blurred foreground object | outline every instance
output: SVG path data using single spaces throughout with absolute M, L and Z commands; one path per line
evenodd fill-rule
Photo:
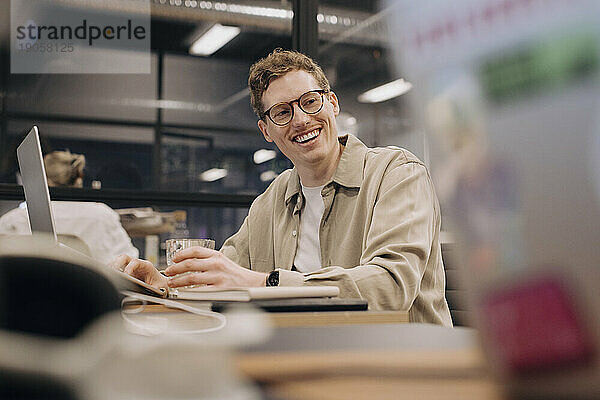
M 265 340 L 270 332 L 264 316 L 251 313 L 229 315 L 226 327 L 212 334 L 185 334 L 186 324 L 171 324 L 159 316 L 143 319 L 141 314 L 134 322 L 156 334 L 145 336 L 134 335 L 125 329 L 120 311 L 119 283 L 108 268 L 55 243 L 52 237 L 40 233 L 24 238 L 3 238 L 0 242 L 0 381 L 0 398 L 37 399 L 165 399 L 227 399 L 256 400 L 260 398 L 255 388 L 244 380 L 234 371 L 231 359 L 233 346 L 254 345 Z M 201 322 L 194 318 L 186 318 L 191 326 Z M 34 247 L 37 255 L 29 255 Z
M 511 393 L 545 397 L 600 396 L 600 276 L 597 250 L 600 235 L 600 2 L 592 0 L 432 0 L 390 2 L 390 24 L 398 72 L 415 85 L 409 96 L 416 125 L 432 138 L 430 153 L 431 167 L 442 204 L 460 244 L 458 264 L 469 291 L 469 300 L 492 368 Z
M 238 357 L 238 366 L 246 374 L 265 387 L 269 399 L 338 400 L 441 399 L 448 400 L 499 400 L 504 398 L 487 370 L 484 358 L 479 350 L 476 332 L 467 328 L 442 327 L 431 324 L 376 324 L 330 325 L 279 328 L 268 343 L 253 348 Z
M 97 270 L 103 266 L 86 264 L 92 260 L 87 261 L 75 254 L 68 254 L 60 249 L 49 235 L 37 234 L 28 236 L 3 237 L 0 243 L 0 306 L 0 328 L 20 332 L 63 338 L 71 338 L 79 334 L 94 320 L 103 315 L 120 309 L 120 297 L 116 287 L 109 279 Z M 35 256 L 31 250 L 35 248 Z

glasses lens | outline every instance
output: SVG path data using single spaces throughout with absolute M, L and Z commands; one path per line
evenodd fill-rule
M 300 107 L 304 112 L 309 113 L 315 113 L 319 111 L 322 105 L 322 97 L 320 93 L 316 92 L 308 92 L 301 97 L 299 103 L 300 103 Z
M 282 103 L 274 106 L 270 111 L 269 114 L 273 122 L 277 124 L 284 124 L 290 121 L 292 114 L 292 110 L 289 104 Z

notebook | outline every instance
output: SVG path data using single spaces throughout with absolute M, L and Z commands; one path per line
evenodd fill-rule
M 100 270 L 106 275 L 122 290 L 129 290 L 171 299 L 207 301 L 219 300 L 236 301 L 250 301 L 256 299 L 275 299 L 329 297 L 338 297 L 340 288 L 333 286 L 269 287 L 219 289 L 210 287 L 201 287 L 185 289 L 179 288 L 157 288 L 120 271 L 107 267 Z M 34 126 L 17 149 L 17 156 L 22 177 L 29 220 L 32 232 L 42 232 L 52 235 L 56 244 L 66 252 L 78 252 L 58 242 L 56 232 L 39 138 L 38 126 Z M 78 253 L 78 257 L 90 259 L 86 254 Z
M 186 289 L 176 289 L 170 288 L 168 292 L 170 298 L 175 299 L 209 301 L 245 302 L 257 300 L 276 299 L 335 297 L 339 295 L 339 288 L 334 286 L 310 286 L 306 287 L 302 286 L 294 287 L 290 286 L 264 287 L 230 288 L 223 289 L 206 286 Z

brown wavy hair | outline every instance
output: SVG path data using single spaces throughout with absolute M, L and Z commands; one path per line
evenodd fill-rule
M 282 76 L 289 72 L 299 70 L 305 71 L 313 76 L 321 89 L 330 90 L 330 86 L 329 82 L 320 66 L 313 60 L 304 54 L 294 51 L 285 50 L 277 48 L 267 56 L 254 63 L 250 68 L 248 83 L 251 96 L 251 105 L 254 111 L 260 119 L 264 119 L 264 106 L 262 102 L 262 95 L 267 89 L 272 80 Z
M 71 187 L 83 187 L 83 173 L 85 165 L 85 156 L 78 154 L 71 153 L 67 150 L 65 151 L 54 151 L 47 154 L 44 158 L 44 163 L 46 171 L 48 186 Z

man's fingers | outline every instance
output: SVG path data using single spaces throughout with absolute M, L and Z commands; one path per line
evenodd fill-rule
M 139 279 L 140 279 L 135 273 L 138 268 L 139 262 L 139 260 L 133 259 L 131 259 L 125 266 L 122 270 L 126 273 Z
M 213 255 L 217 251 L 211 249 L 199 246 L 195 246 L 180 250 L 176 252 L 172 259 L 176 263 L 189 258 L 197 258 L 201 259 L 203 258 L 207 258 Z
M 144 260 L 135 259 L 131 259 L 131 261 L 124 267 L 123 271 L 128 274 L 136 278 L 141 280 L 146 281 L 152 271 L 151 270 L 155 269 L 153 265 L 149 262 Z
M 114 259 L 109 263 L 109 267 L 112 268 L 122 271 L 124 271 L 125 266 L 132 260 L 132 258 L 126 254 L 121 254 Z
M 208 272 L 189 272 L 181 274 L 169 278 L 168 283 L 169 287 L 178 287 L 196 285 L 215 285 L 218 281 L 218 280 L 214 273 Z
M 174 264 L 164 270 L 164 273 L 168 276 L 172 276 L 189 272 L 206 271 L 210 269 L 210 261 L 207 259 L 203 259 L 189 258 Z

